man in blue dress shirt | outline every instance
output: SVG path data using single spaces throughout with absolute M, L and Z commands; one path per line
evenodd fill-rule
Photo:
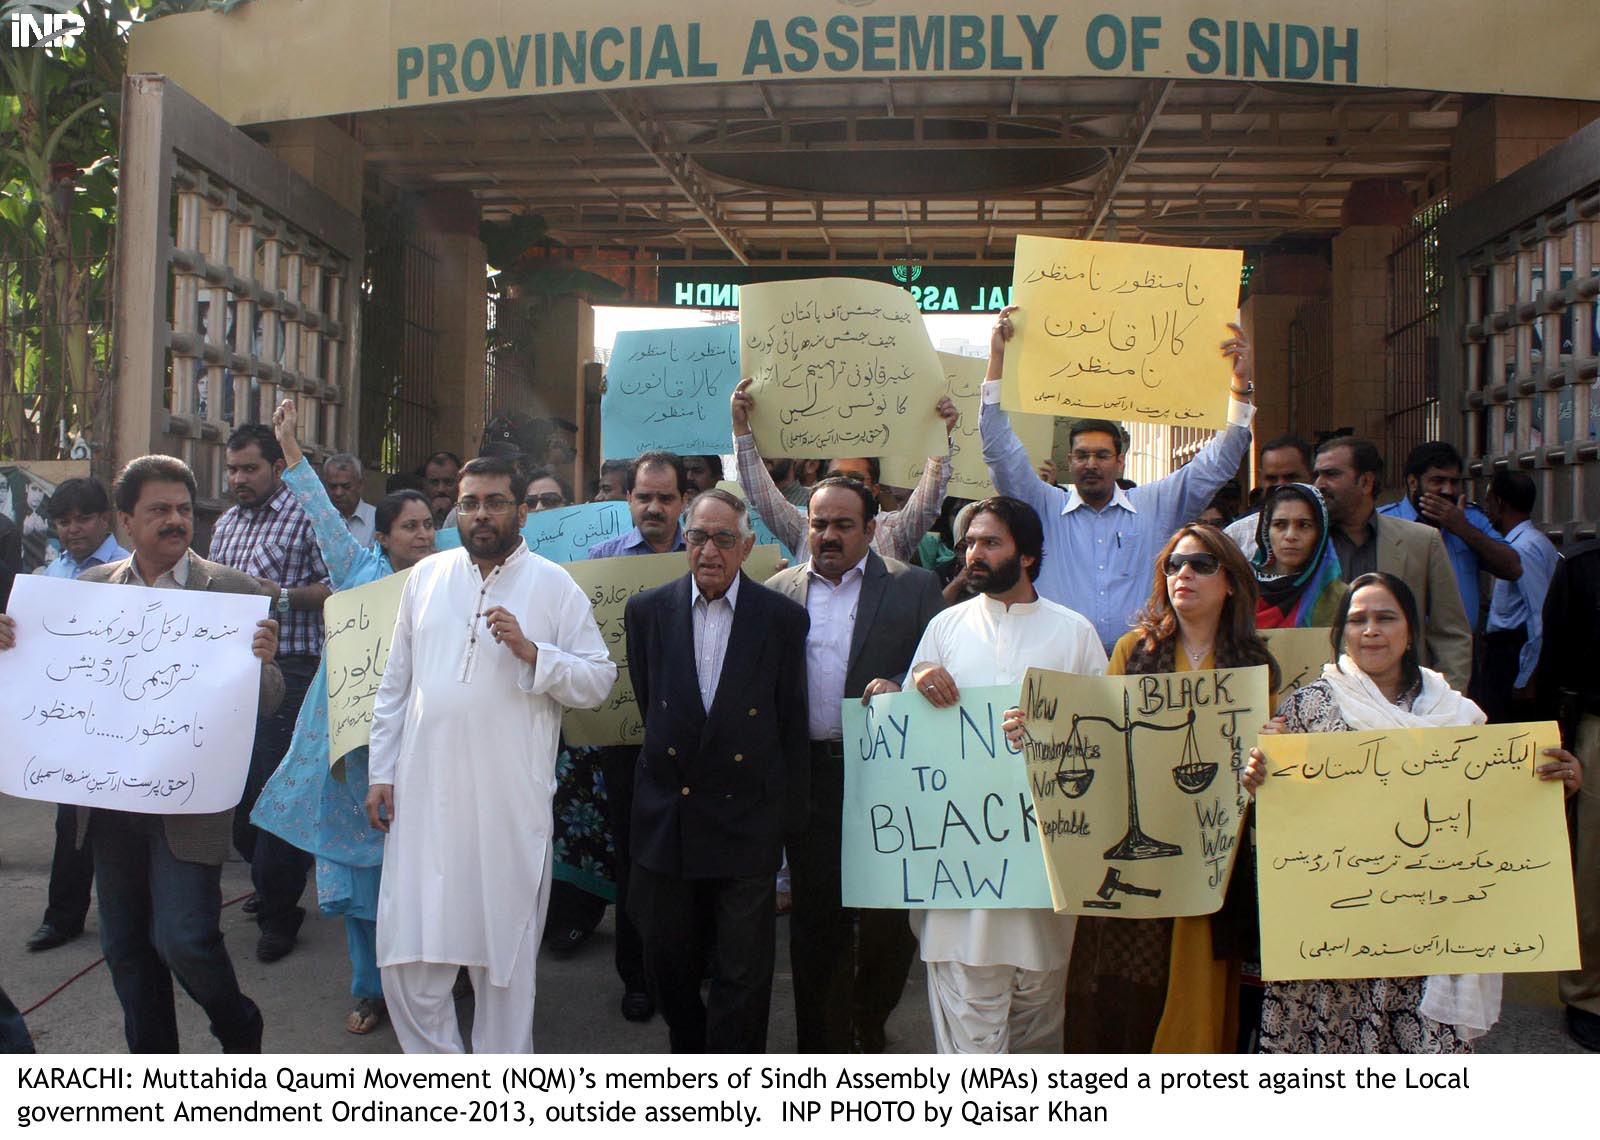
M 1234 371 L 1227 429 L 1212 440 L 1190 463 L 1164 478 L 1125 491 L 1117 483 L 1124 466 L 1122 430 L 1106 420 L 1078 420 L 1071 435 L 1072 489 L 1064 490 L 1041 480 L 998 403 L 1004 349 L 1012 331 L 1009 307 L 1001 313 L 991 338 L 991 358 L 983 389 L 980 428 L 984 459 L 998 493 L 1028 502 L 1044 523 L 1046 557 L 1036 585 L 1038 594 L 1090 619 L 1108 653 L 1150 597 L 1156 555 L 1175 530 L 1197 517 L 1221 485 L 1234 478 L 1249 449 L 1254 408 L 1249 347 L 1239 326 L 1230 325 L 1236 335 L 1222 343 L 1221 351 L 1232 360 Z
M 1519 556 L 1522 573 L 1515 581 L 1500 580 L 1494 583 L 1481 656 L 1477 664 L 1474 697 L 1493 724 L 1537 719 L 1532 682 L 1543 644 L 1543 611 L 1560 554 L 1531 518 L 1538 493 L 1533 479 L 1525 473 L 1504 471 L 1495 474 L 1485 497 L 1485 511 L 1492 524 Z
M 1485 512 L 1463 501 L 1462 486 L 1464 466 L 1459 451 L 1446 441 L 1429 441 L 1415 447 L 1408 456 L 1404 468 L 1406 495 L 1402 500 L 1378 508 L 1378 513 L 1439 528 L 1459 586 L 1466 616 L 1475 633 L 1481 628 L 1479 571 L 1487 571 L 1497 579 L 1515 582 L 1522 572 L 1520 556 L 1494 527 Z
M 111 503 L 106 489 L 97 480 L 79 477 L 63 481 L 49 497 L 47 512 L 63 552 L 53 561 L 36 572 L 45 576 L 75 580 L 90 568 L 129 557 L 130 552 L 120 546 L 112 532 Z M 55 843 L 47 899 L 47 908 L 40 926 L 27 940 L 27 949 L 34 952 L 49 950 L 73 940 L 82 933 L 89 905 L 93 878 L 93 850 L 87 838 L 81 848 L 76 846 L 77 813 L 74 807 L 63 805 L 58 806 Z

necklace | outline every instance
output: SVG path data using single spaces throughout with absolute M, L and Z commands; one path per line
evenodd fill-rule
M 1190 662 L 1192 667 L 1198 667 L 1199 665 L 1212 650 L 1212 645 L 1208 644 L 1198 651 L 1190 649 L 1187 643 L 1180 642 L 1183 646 L 1184 651 Z

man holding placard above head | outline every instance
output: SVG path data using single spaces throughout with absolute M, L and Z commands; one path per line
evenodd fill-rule
M 1043 529 L 1035 510 L 1017 498 L 995 497 L 977 503 L 966 531 L 968 584 L 978 595 L 932 619 L 913 655 L 911 682 L 930 704 L 941 709 L 958 703 L 961 688 L 1019 684 L 1030 666 L 1091 675 L 1104 674 L 1107 658 L 1093 626 L 1081 615 L 1039 595 L 1035 587 L 1045 563 Z M 937 1050 L 944 1053 L 1048 1052 L 1061 1049 L 1066 978 L 1076 918 L 1044 909 L 911 910 L 910 917 L 928 973 L 929 997 Z M 896 692 L 900 687 L 887 678 L 874 681 L 871 692 Z
M 135 1053 L 176 1053 L 180 1046 L 172 986 L 173 976 L 208 1015 L 211 1030 L 226 1052 L 260 1052 L 262 1033 L 261 1011 L 241 990 L 220 929 L 221 868 L 230 847 L 235 809 L 203 814 L 159 814 L 79 807 L 78 840 L 88 836 L 93 847 L 102 947 L 123 1012 L 128 1049 Z M 171 456 L 151 455 L 132 460 L 120 473 L 112 491 L 122 530 L 132 540 L 132 556 L 87 570 L 79 580 L 165 589 L 251 595 L 267 593 L 262 584 L 251 576 L 199 557 L 191 549 L 196 482 L 189 466 Z M 283 702 L 284 684 L 277 662 L 277 622 L 260 621 L 251 649 L 260 661 L 257 716 L 270 718 Z M 0 613 L 0 652 L 16 646 L 16 620 Z
M 749 422 L 756 401 L 749 391 L 752 381 L 748 376 L 736 386 L 731 402 L 739 480 L 754 509 L 779 541 L 790 549 L 799 550 L 805 535 L 807 514 L 805 508 L 796 504 L 778 486 L 758 450 Z M 877 518 L 871 548 L 881 556 L 909 563 L 914 559 L 919 542 L 937 520 L 952 469 L 948 450 L 943 457 L 930 457 L 920 480 L 902 510 L 885 512 Z M 860 478 L 877 497 L 877 458 L 832 459 L 827 474 Z M 949 397 L 941 397 L 935 406 L 939 416 L 946 423 L 947 441 L 957 422 L 958 411 Z
M 1001 379 L 1016 306 L 1001 312 L 991 336 L 991 356 L 984 387 L 980 426 L 985 460 L 996 488 L 1033 506 L 1045 524 L 1045 542 L 1053 555 L 1038 585 L 1042 595 L 1090 618 L 1107 652 L 1128 628 L 1151 589 L 1156 552 L 1175 530 L 1201 513 L 1220 486 L 1235 475 L 1249 448 L 1254 393 L 1249 346 L 1238 325 L 1220 347 L 1233 366 L 1226 428 L 1188 464 L 1166 477 L 1124 491 L 1118 484 L 1124 465 L 1124 437 L 1119 425 L 1107 420 L 1080 420 L 1071 428 L 1071 490 L 1043 483 L 1000 406 Z
M 790 931 L 795 993 L 798 1053 L 883 1052 L 885 1023 L 900 998 L 916 944 L 901 912 L 884 910 L 845 911 L 841 904 L 841 825 L 844 797 L 843 702 L 891 690 L 883 677 L 900 684 L 927 623 L 944 607 L 938 581 L 931 572 L 882 557 L 869 548 L 876 530 L 877 504 L 861 481 L 837 476 L 821 480 L 811 492 L 808 519 L 809 561 L 778 573 L 767 585 L 804 606 L 811 618 L 805 646 L 811 752 L 811 807 L 805 827 L 787 843 L 793 895 Z
M 701 491 L 688 514 L 688 575 L 630 598 L 625 609 L 629 670 L 644 729 L 631 820 L 630 910 L 644 938 L 645 964 L 651 988 L 668 1024 L 674 1053 L 765 1051 L 775 955 L 776 884 L 785 835 L 799 832 L 807 816 L 810 752 L 807 746 L 806 609 L 748 578 L 741 569 L 755 542 L 745 503 L 723 488 Z M 710 976 L 708 999 L 701 999 L 702 982 Z
M 406 1052 L 462 1052 L 452 993 L 459 966 L 466 966 L 476 998 L 472 1039 L 474 1052 L 530 1052 L 532 1045 L 536 958 L 550 889 L 552 802 L 561 718 L 565 707 L 596 708 L 606 699 L 617 675 L 583 591 L 564 570 L 530 551 L 519 533 L 526 520 L 526 482 L 509 460 L 479 457 L 462 468 L 457 509 L 463 547 L 425 559 L 414 567 L 403 591 L 381 686 L 374 702 L 369 751 L 368 821 L 387 834 L 378 904 L 377 951 L 383 990 L 397 1037 Z

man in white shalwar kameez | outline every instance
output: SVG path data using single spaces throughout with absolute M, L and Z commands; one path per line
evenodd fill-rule
M 961 688 L 1020 683 L 1029 666 L 1083 674 L 1102 675 L 1108 662 L 1094 625 L 1081 615 L 1038 596 L 1033 586 L 1043 555 L 1042 525 L 1032 508 L 1016 499 L 996 497 L 977 504 L 967 528 L 967 582 L 979 595 L 938 615 L 930 622 L 912 658 L 911 681 L 936 708 L 955 705 Z M 911 910 L 910 918 L 928 974 L 929 998 L 937 1051 L 944 1053 L 1059 1052 L 1062 1046 L 1065 985 L 1076 918 L 1044 909 Z
M 387 835 L 377 916 L 377 956 L 391 1019 L 404 1052 L 462 1052 L 463 1047 L 451 992 L 459 967 L 466 966 L 476 997 L 471 1047 L 475 1053 L 531 1052 L 536 957 L 550 889 L 554 772 L 563 707 L 596 708 L 607 698 L 617 675 L 583 592 L 562 568 L 530 552 L 519 534 L 526 517 L 525 481 L 508 461 L 478 458 L 461 470 L 457 515 L 463 546 L 419 562 L 404 589 L 371 730 L 369 816 Z

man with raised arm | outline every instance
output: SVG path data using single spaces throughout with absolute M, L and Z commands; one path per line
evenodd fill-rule
M 1152 591 L 1155 557 L 1172 532 L 1199 515 L 1222 484 L 1233 478 L 1249 450 L 1254 409 L 1250 349 L 1238 325 L 1229 325 L 1236 335 L 1222 342 L 1220 351 L 1234 363 L 1227 427 L 1190 462 L 1166 477 L 1124 491 L 1118 484 L 1124 465 L 1124 438 L 1120 426 L 1107 420 L 1079 420 L 1071 431 L 1071 490 L 1042 482 L 999 402 L 1004 355 L 1012 330 L 1010 306 L 1001 312 L 991 336 L 991 356 L 983 390 L 980 429 L 985 463 L 998 492 L 1026 501 L 1040 516 L 1050 558 L 1038 581 L 1039 594 L 1087 617 L 1093 623 L 1107 652 L 1131 625 L 1133 617 Z
M 748 420 L 755 400 L 747 391 L 752 379 L 746 377 L 736 386 L 731 401 L 738 478 L 754 510 L 780 542 L 793 551 L 803 551 L 807 517 L 806 509 L 790 501 L 775 483 L 756 446 Z M 883 557 L 913 564 L 919 542 L 937 521 L 952 470 L 948 442 L 958 420 L 958 411 L 949 397 L 941 397 L 936 407 L 947 428 L 947 453 L 942 457 L 929 457 L 921 479 L 901 510 L 885 512 L 878 517 L 871 548 Z M 829 463 L 828 475 L 865 474 L 875 496 L 878 458 L 836 459 Z

